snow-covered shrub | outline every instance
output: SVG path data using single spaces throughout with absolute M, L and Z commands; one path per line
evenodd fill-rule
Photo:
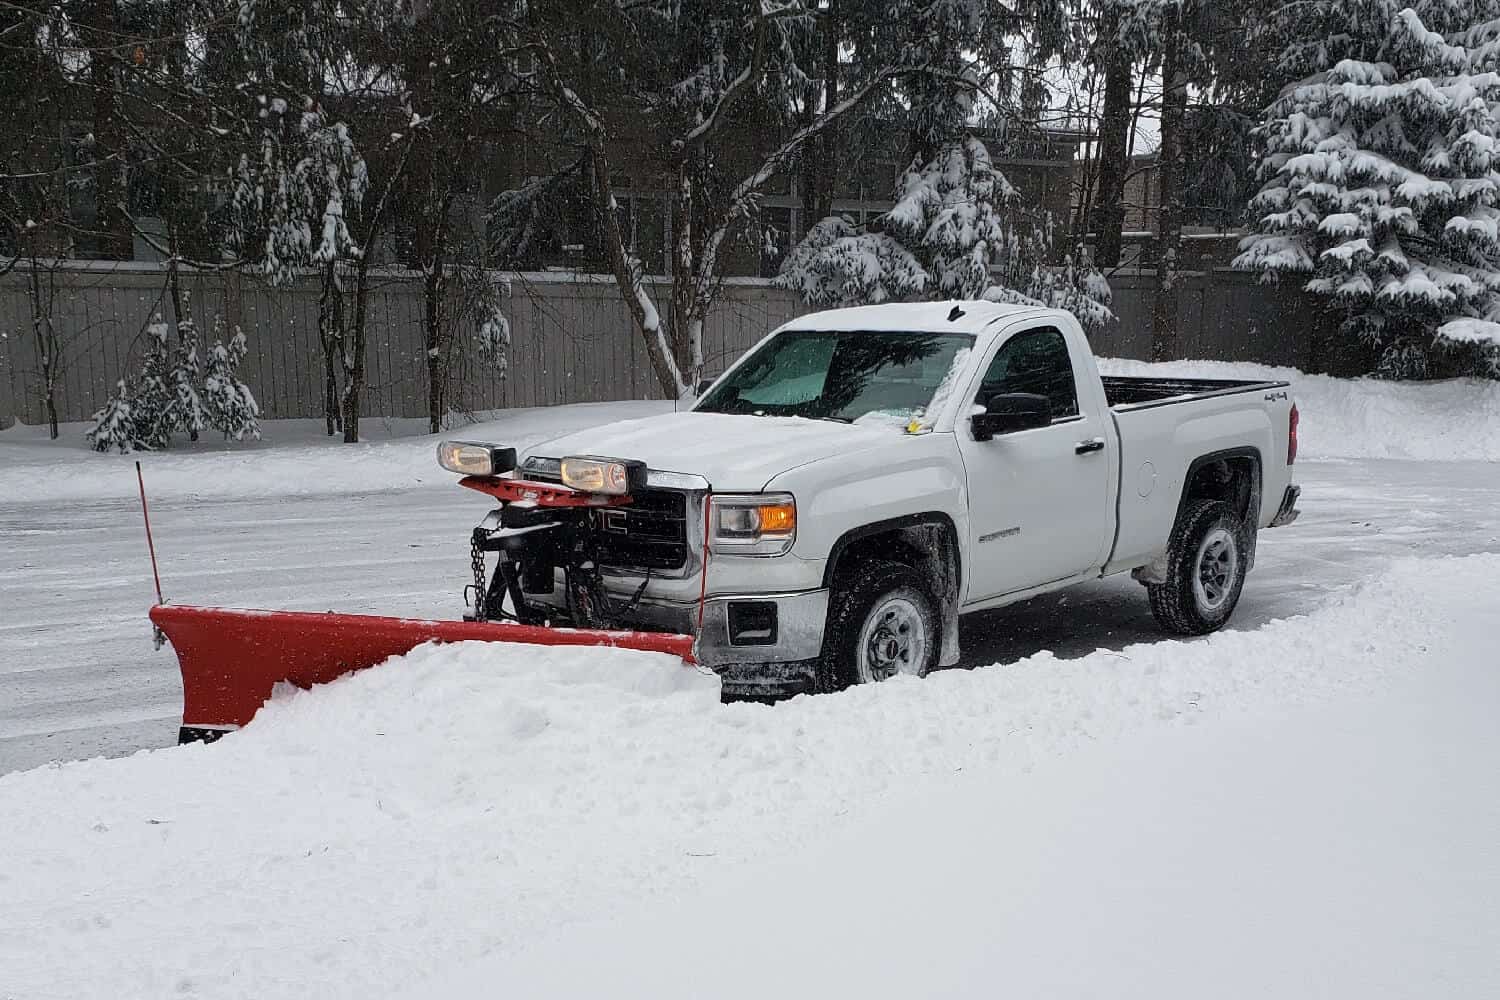
M 208 352 L 206 370 L 199 364 L 199 333 L 191 318 L 178 324 L 176 344 L 170 343 L 170 326 L 159 319 L 147 326 L 140 371 L 129 383 L 119 379 L 116 389 L 96 413 L 85 438 L 96 451 L 158 450 L 169 446 L 174 432 L 196 434 L 210 427 L 222 431 L 227 439 L 259 438 L 258 406 L 250 389 L 237 379 L 236 370 L 246 353 L 245 337 L 237 328 L 226 344 L 222 321 L 215 322 L 216 342 Z
M 259 407 L 250 388 L 237 378 L 237 369 L 247 353 L 246 337 L 237 326 L 225 341 L 226 330 L 222 318 L 215 321 L 215 343 L 208 353 L 202 396 L 208 423 L 229 439 L 239 441 L 246 438 L 259 439 L 261 435 L 258 419 Z
M 195 324 L 190 320 L 179 323 L 177 343 L 173 351 L 173 362 L 171 370 L 171 393 L 166 412 L 161 421 L 163 427 L 184 431 L 195 436 L 206 427 L 206 414 L 198 389 L 202 379 L 198 353 L 198 332 Z
M 898 181 L 893 208 L 862 228 L 836 216 L 818 222 L 789 255 L 774 283 L 797 292 L 809 305 L 834 306 L 918 299 L 985 299 L 1071 308 L 1088 329 L 1100 328 L 1112 318 L 1108 285 L 1080 248 L 1058 269 L 1045 265 L 1053 245 L 1050 218 L 1027 218 L 1020 210 L 1017 195 L 980 140 L 972 136 L 945 146 L 931 162 L 913 165 Z
M 132 421 L 132 448 L 152 451 L 164 447 L 170 442 L 176 387 L 179 381 L 173 370 L 169 340 L 169 325 L 159 319 L 147 326 L 140 372 L 130 390 Z
M 1272 25 L 1285 33 L 1284 65 L 1306 76 L 1277 99 L 1257 135 L 1263 147 L 1264 186 L 1251 205 L 1259 231 L 1244 241 L 1235 265 L 1260 272 L 1268 279 L 1295 275 L 1343 315 L 1342 331 L 1384 350 L 1378 372 L 1393 377 L 1422 377 L 1438 358 L 1471 370 L 1500 369 L 1500 79 L 1494 72 L 1500 59 L 1500 5 L 1488 0 L 1330 0 L 1278 15 L 1298 22 Z
M 101 452 L 108 452 L 114 450 L 125 453 L 131 450 L 134 442 L 134 427 L 128 389 L 123 379 L 117 381 L 116 390 L 107 399 L 104 405 L 92 415 L 93 425 L 84 435 L 92 449 Z

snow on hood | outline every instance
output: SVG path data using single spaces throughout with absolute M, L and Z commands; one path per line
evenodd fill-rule
M 893 430 L 887 426 L 860 426 L 825 420 L 693 412 L 681 412 L 599 426 L 545 442 L 529 450 L 528 455 L 559 458 L 571 455 L 589 455 L 642 461 L 652 470 L 704 476 L 717 491 L 756 491 L 782 472 L 817 461 L 891 443 Z

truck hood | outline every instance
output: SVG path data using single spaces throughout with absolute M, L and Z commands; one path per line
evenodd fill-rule
M 528 450 L 527 455 L 559 459 L 573 454 L 642 461 L 652 470 L 704 476 L 716 491 L 759 491 L 776 475 L 809 463 L 882 445 L 888 446 L 901 435 L 889 425 L 860 426 L 820 420 L 694 412 L 680 412 L 600 426 L 538 444 Z

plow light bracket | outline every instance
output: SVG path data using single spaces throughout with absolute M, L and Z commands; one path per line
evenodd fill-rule
M 438 463 L 448 471 L 470 476 L 495 476 L 515 470 L 517 463 L 516 449 L 477 442 L 441 441 L 437 449 Z
M 643 462 L 589 456 L 572 456 L 561 458 L 560 473 L 563 484 L 578 491 L 608 496 L 621 496 L 637 492 L 645 486 L 647 471 Z

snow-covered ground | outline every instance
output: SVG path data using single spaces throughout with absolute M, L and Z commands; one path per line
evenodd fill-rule
M 453 484 L 452 476 L 435 465 L 435 444 L 441 437 L 486 440 L 496 436 L 522 449 L 538 441 L 611 422 L 669 412 L 674 404 L 651 401 L 620 402 L 516 409 L 485 414 L 490 418 L 437 437 L 426 434 L 426 420 L 362 420 L 362 443 L 350 446 L 326 435 L 322 420 L 266 420 L 263 440 L 229 444 L 205 434 L 199 442 L 178 441 L 171 451 L 127 456 L 82 452 L 84 424 L 63 425 L 58 441 L 49 441 L 45 427 L 16 426 L 0 432 L 0 495 L 11 502 L 55 505 L 60 502 L 126 499 L 136 496 L 133 462 L 140 459 L 151 498 L 278 498 L 404 490 Z
M 1493 713 L 1500 691 L 1491 645 L 1500 621 L 1500 555 L 1444 560 L 1402 560 L 1307 616 L 1191 643 L 1155 642 L 1063 660 L 1042 652 L 1011 664 L 770 706 L 717 704 L 716 680 L 654 654 L 477 645 L 420 650 L 383 668 L 273 702 L 252 726 L 218 744 L 32 770 L 0 778 L 1 964 L 8 994 L 29 999 L 146 996 L 985 996 L 1488 997 L 1499 991 L 1500 777 Z
M 1266 535 L 1231 631 L 1196 642 L 1161 641 L 1136 584 L 1116 578 L 964 621 L 965 666 L 997 665 L 774 706 L 718 705 L 714 679 L 649 654 L 486 646 L 420 650 L 382 669 L 273 702 L 250 728 L 217 744 L 33 768 L 44 761 L 167 746 L 175 736 L 181 697 L 170 652 L 152 652 L 143 615 L 152 593 L 129 461 L 42 443 L 26 428 L 0 438 L 0 998 L 321 996 L 866 995 L 1477 997 L 1500 995 L 1500 749 L 1492 721 L 1500 709 L 1493 645 L 1500 615 L 1500 388 L 1470 381 L 1422 387 L 1340 382 L 1293 376 L 1303 416 L 1302 520 Z M 452 615 L 466 574 L 466 534 L 485 506 L 432 466 L 432 439 L 396 426 L 387 440 L 347 450 L 273 424 L 281 443 L 147 457 L 165 587 L 179 601 Z M 650 403 L 512 413 L 462 435 L 524 441 L 661 407 Z M 1192 365 L 1187 370 L 1235 377 L 1265 369 Z

